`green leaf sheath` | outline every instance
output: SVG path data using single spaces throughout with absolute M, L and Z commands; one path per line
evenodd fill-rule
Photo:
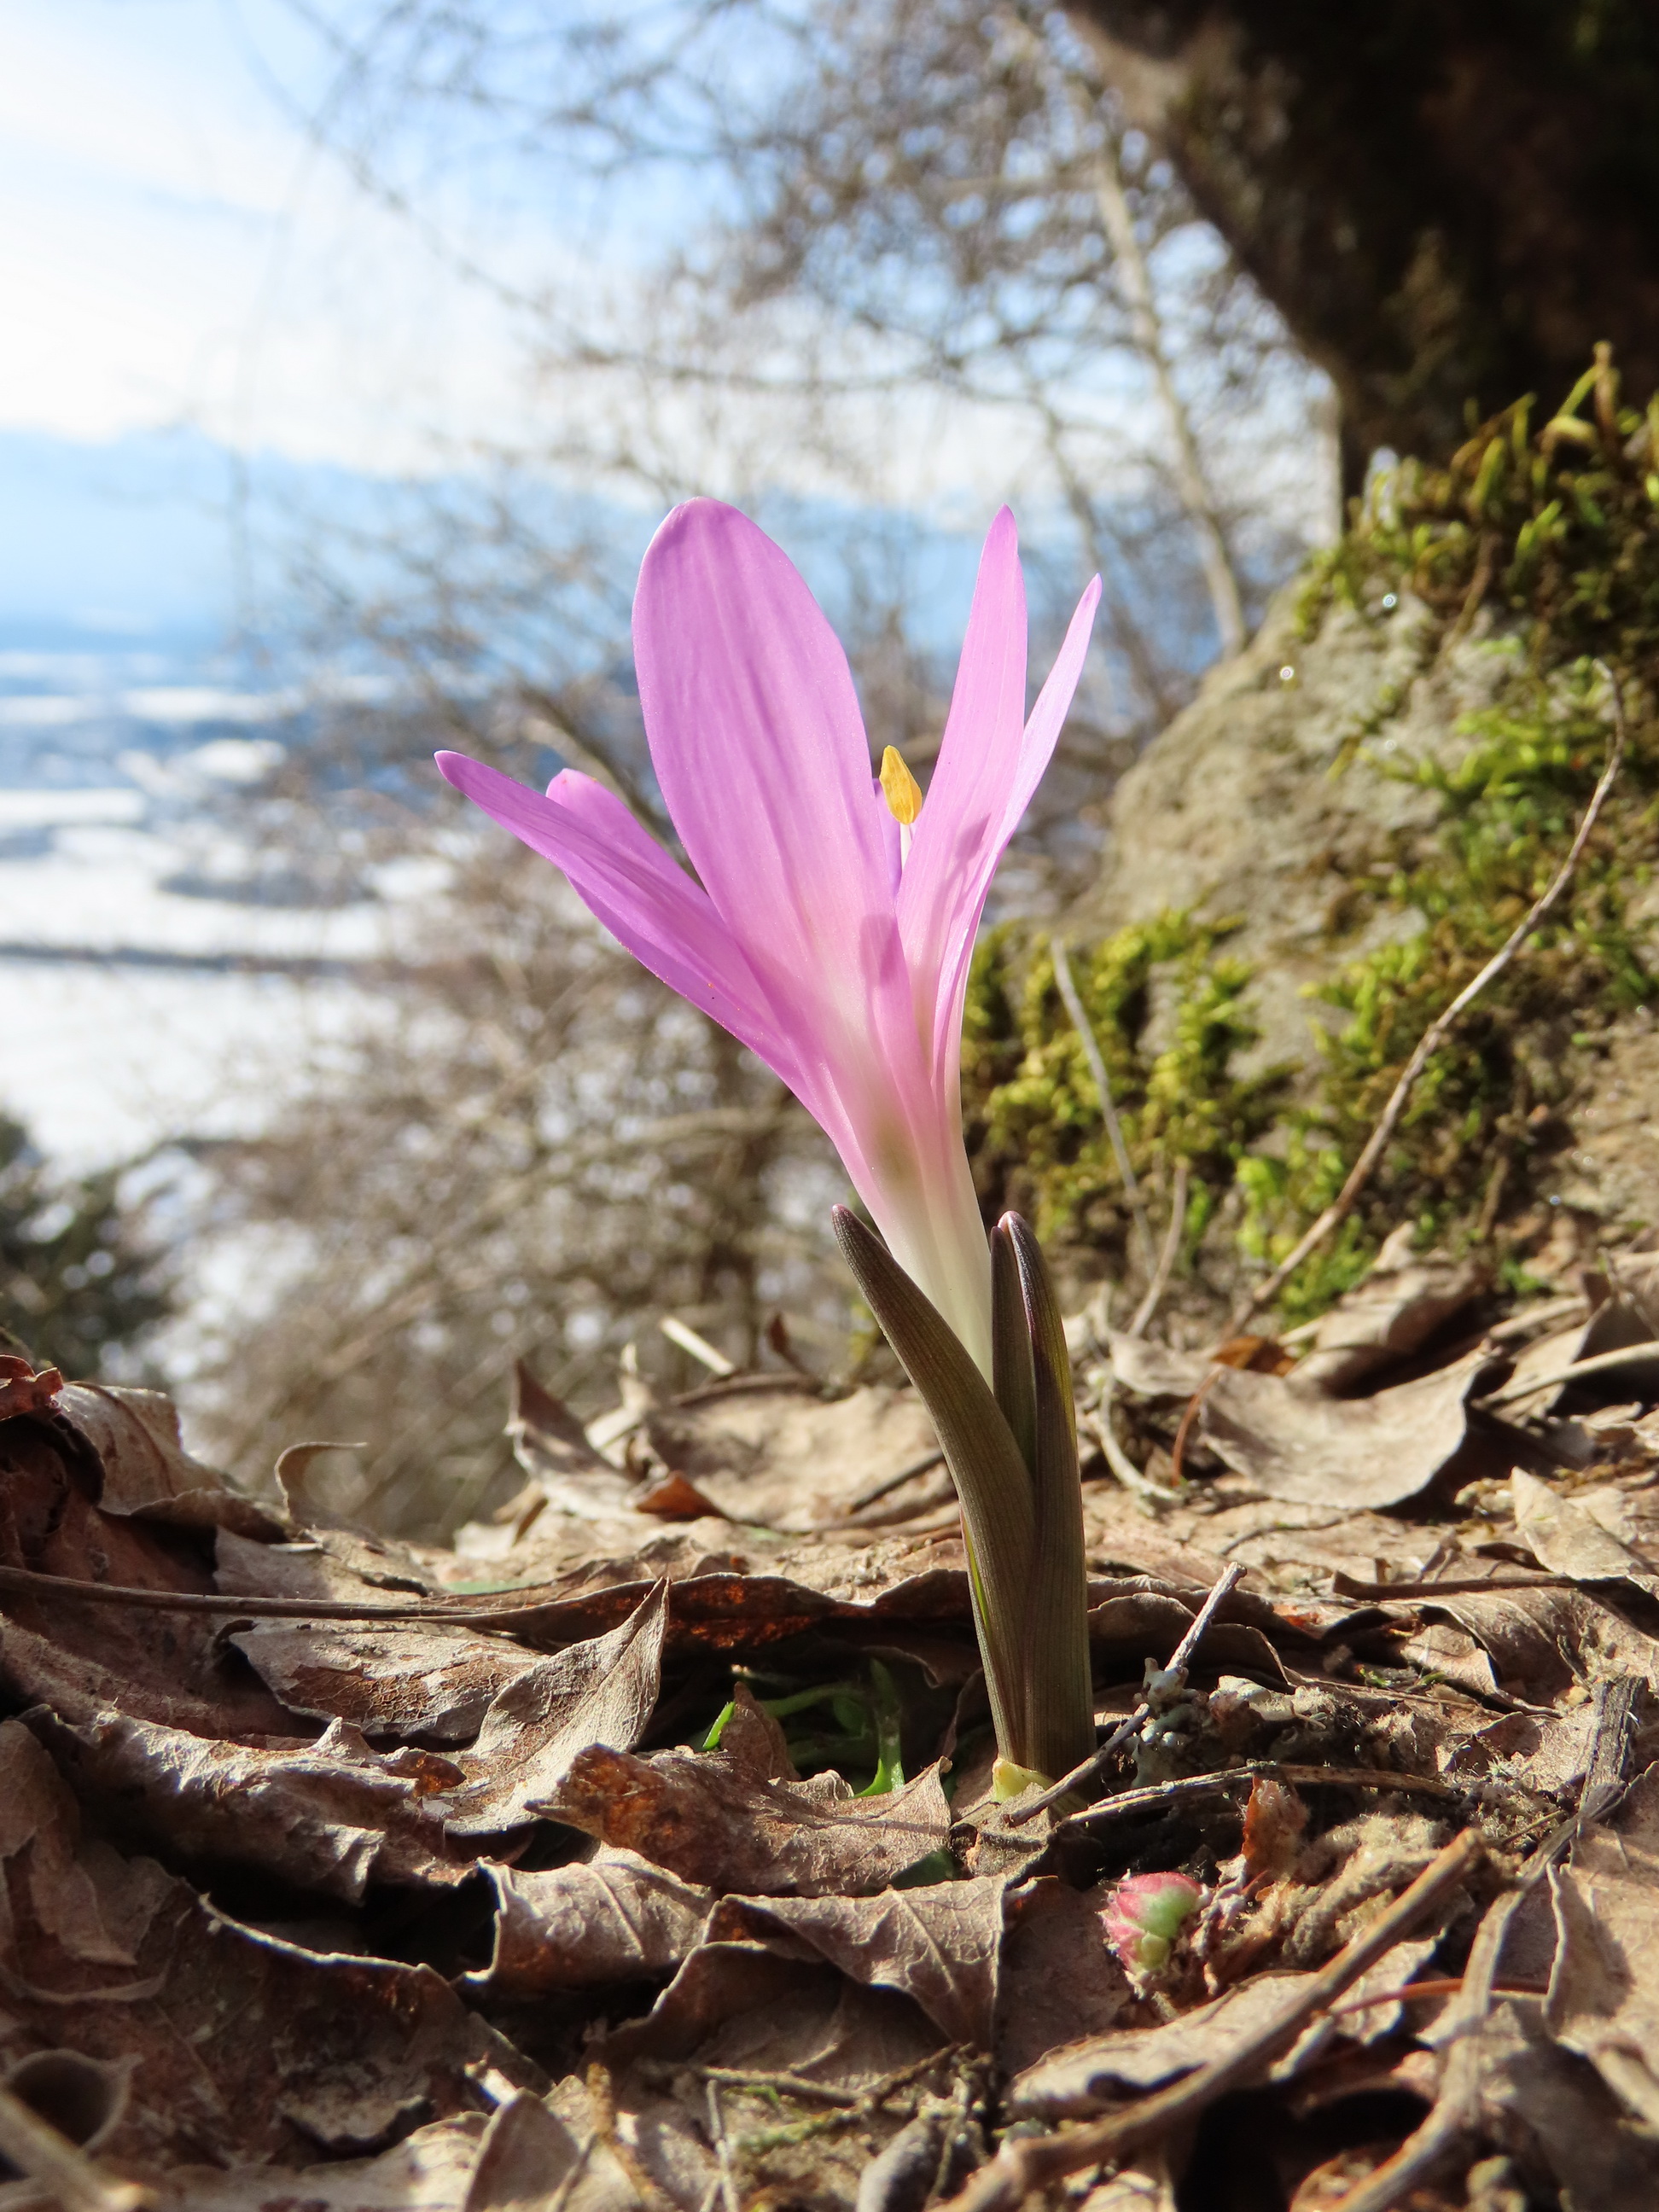
M 1053 1777 L 1065 1773 L 1090 1755 L 1095 1747 L 1082 1503 L 1071 1365 L 1060 1306 L 1040 1246 L 1029 1222 L 1010 1212 L 993 1234 L 994 1273 L 1001 1267 L 1015 1275 L 1021 1301 L 1031 1382 L 1033 1449 L 1030 1459 L 1036 1520 L 1033 1577 L 1025 1613 L 1026 1763 Z
M 1007 1421 L 973 1359 L 937 1310 L 895 1261 L 879 1238 L 846 1207 L 836 1206 L 832 1216 L 840 1247 L 866 1300 L 930 1412 L 961 1503 L 976 1620 L 998 1745 L 1003 1753 L 1026 1765 L 1024 1626 L 1035 1564 L 1036 1521 L 1031 1479 Z

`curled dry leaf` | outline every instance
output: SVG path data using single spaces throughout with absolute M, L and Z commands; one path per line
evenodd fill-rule
M 900 1873 L 946 1844 L 951 1817 L 935 1765 L 897 1792 L 872 1799 L 856 1799 L 841 1778 L 830 1773 L 798 1784 L 756 1781 L 740 1764 L 721 1754 L 669 1751 L 642 1758 L 596 1747 L 578 1754 L 560 1787 L 537 1808 L 615 1846 L 624 1847 L 693 1882 L 727 1893 L 861 1896 L 883 1889 Z
M 1565 1385 L 1547 1380 L 1579 1361 L 1607 1352 L 1638 1347 L 1655 1340 L 1655 1328 L 1640 1304 L 1630 1298 L 1612 1296 L 1602 1302 L 1588 1321 L 1533 1340 L 1520 1353 L 1504 1389 L 1505 1401 L 1534 1414 L 1553 1411 L 1564 1404 L 1608 1403 L 1659 1398 L 1659 1344 L 1653 1358 Z M 1535 1377 L 1541 1386 L 1535 1395 L 1526 1395 L 1524 1386 Z
M 35 1416 L 99 1477 L 97 1502 L 106 1513 L 139 1516 L 190 1528 L 223 1527 L 252 1537 L 279 1534 L 278 1525 L 269 1514 L 229 1488 L 222 1474 L 193 1458 L 181 1445 L 178 1413 L 171 1400 L 157 1391 L 74 1382 L 56 1394 L 49 1414 Z
M 131 2097 L 105 2151 L 110 2160 L 165 2165 L 273 2160 L 299 2164 L 319 2153 L 369 2153 L 429 2120 L 473 2108 L 469 2067 L 487 2066 L 517 2086 L 538 2086 L 538 2074 L 428 1968 L 363 1958 L 319 1956 L 227 1918 L 149 1858 L 126 1859 L 105 1843 L 82 1843 L 76 1804 L 37 1739 L 18 1722 L 0 1723 L 1 1956 L 9 2011 L 30 2047 L 64 2046 L 133 2069 Z
M 1650 1597 L 1659 1596 L 1659 1577 L 1638 1554 L 1573 1501 L 1539 1479 L 1517 1468 L 1510 1479 L 1518 1535 L 1545 1568 L 1583 1582 L 1625 1582 Z
M 283 2165 L 177 2166 L 167 2176 L 168 2198 L 184 2212 L 294 2212 L 302 2205 L 307 2212 L 465 2212 L 487 2124 L 483 2113 L 473 2111 L 422 2126 L 375 2158 L 337 2160 L 298 2169 Z M 605 2212 L 629 2212 L 625 2197 Z
M 794 1936 L 854 1981 L 906 1994 L 950 2041 L 988 2048 L 996 1999 L 1006 1881 L 996 1877 L 884 1891 L 872 1897 L 728 1898 L 717 1906 L 709 1926 L 709 1941 L 738 1940 L 780 1928 Z
M 896 1991 L 854 1984 L 817 1959 L 809 1946 L 779 1929 L 764 1940 L 706 1942 L 690 1954 L 647 2014 L 602 2039 L 597 2053 L 613 2071 L 645 2063 L 692 2063 L 803 2079 L 842 2094 L 856 2094 L 941 2050 L 944 2039 L 911 2001 Z
M 1473 1304 L 1490 1285 L 1491 1269 L 1477 1257 L 1453 1261 L 1441 1255 L 1414 1255 L 1411 1249 L 1416 1224 L 1406 1224 L 1385 1242 L 1369 1274 L 1321 1317 L 1310 1345 L 1296 1370 L 1299 1383 L 1333 1395 L 1352 1391 L 1363 1382 L 1416 1354 L 1437 1332 Z
M 1200 1415 L 1200 1434 L 1226 1465 L 1274 1498 L 1376 1510 L 1418 1497 L 1451 1469 L 1468 1438 L 1467 1401 L 1491 1359 L 1478 1351 L 1444 1369 L 1362 1398 L 1334 1399 L 1290 1377 L 1222 1370 L 1206 1391 Z
M 625 1753 L 640 1739 L 658 1696 L 669 1587 L 663 1582 L 651 1590 L 627 1620 L 610 1633 L 541 1658 L 497 1691 L 484 1715 L 475 1743 L 459 1762 L 466 1778 L 447 1812 L 449 1831 L 455 1837 L 489 1835 L 520 1826 L 535 1817 L 535 1805 L 558 1790 L 576 1756 L 596 1746 Z
M 520 1998 L 566 1990 L 641 1980 L 676 1967 L 697 1944 L 714 1900 L 712 1892 L 689 1883 L 629 1851 L 605 1848 L 591 1860 L 534 1873 L 495 1865 L 487 1868 L 497 1896 L 493 1955 L 488 1970 L 466 1976 L 466 1986 L 481 1992 Z
M 1009 2074 L 1023 2073 L 1058 2047 L 1105 2033 L 1132 1996 L 1129 1984 L 1107 1940 L 1101 1915 L 1105 1888 L 1079 1892 L 1053 1876 L 1041 1876 L 1009 1899 L 1010 1923 L 1004 1946 L 994 2048 L 1000 2065 Z
M 1310 1976 L 1262 1972 L 1224 1992 L 1221 1996 L 1158 2027 L 1115 2029 L 1058 2049 L 1014 2079 L 1006 2094 L 1009 2110 L 1018 2116 L 1054 2119 L 1091 2114 L 1123 2098 L 1146 2093 L 1250 2042 L 1275 2020 L 1290 2012 Z
M 1480 2090 L 1483 2116 L 1494 2136 L 1517 2144 L 1527 2164 L 1553 2181 L 1563 2203 L 1602 2212 L 1650 2212 L 1659 2189 L 1659 2163 L 1650 2132 L 1632 2123 L 1627 2109 L 1588 2063 L 1553 2039 L 1536 2001 L 1510 1998 L 1496 2004 L 1480 2038 Z
M 81 1796 L 104 1808 L 141 1839 L 193 1860 L 250 1868 L 336 1899 L 360 1903 L 372 1883 L 451 1888 L 466 1879 L 470 1867 L 451 1850 L 445 1838 L 442 1791 L 461 1779 L 459 1769 L 436 1753 L 408 1749 L 379 1754 L 356 1732 L 337 1723 L 313 1745 L 269 1749 L 213 1740 L 89 1705 L 70 1712 L 35 1708 L 28 1723 Z

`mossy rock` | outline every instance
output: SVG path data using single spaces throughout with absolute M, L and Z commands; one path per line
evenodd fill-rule
M 1659 402 L 1641 415 L 1622 406 L 1605 358 L 1540 429 L 1526 401 L 1480 428 L 1446 470 L 1406 465 L 1375 483 L 1342 539 L 1281 596 L 1251 647 L 1220 669 L 1119 784 L 1103 878 L 1066 922 L 1075 976 L 1106 1061 L 1133 1166 L 1160 1220 L 1185 1163 L 1184 1299 L 1205 1324 L 1334 1196 L 1425 1027 L 1498 948 L 1560 866 L 1608 751 L 1614 671 L 1631 724 L 1627 761 L 1565 902 L 1429 1064 L 1382 1166 L 1341 1236 L 1291 1279 L 1280 1313 L 1300 1320 L 1358 1277 L 1389 1231 L 1410 1220 L 1424 1242 L 1483 1249 L 1512 1276 L 1659 1216 Z M 1067 1249 L 1074 1274 L 1134 1273 L 1123 1189 L 1080 1042 L 1061 1005 L 1046 936 L 1005 929 L 981 947 L 970 993 L 963 1064 L 969 1141 L 987 1205 L 1018 1204 Z

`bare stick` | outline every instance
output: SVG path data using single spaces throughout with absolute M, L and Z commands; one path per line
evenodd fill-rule
M 1098 1094 L 1103 1116 L 1132 1216 L 1148 1278 L 1157 1275 L 1158 1255 L 1139 1185 L 1129 1158 L 1103 1054 L 1073 977 L 1065 942 L 1054 937 L 1049 943 L 1057 988 L 1078 1036 Z
M 944 2212 L 1015 2212 L 1028 2197 L 1067 2175 L 1097 2165 L 1117 2166 L 1172 2130 L 1191 2121 L 1227 2092 L 1255 2077 L 1294 2043 L 1307 2022 L 1326 2009 L 1401 1938 L 1443 1902 L 1483 1857 L 1486 1845 L 1472 1828 L 1451 1841 L 1384 1913 L 1297 1991 L 1279 2013 L 1243 2045 L 1117 2114 L 1043 2138 L 1015 2138 L 1006 2142 L 996 2158 L 944 2208 Z
M 1133 1338 L 1141 1337 L 1148 1327 L 1166 1290 L 1179 1250 L 1186 1212 L 1189 1176 L 1188 1164 L 1183 1160 L 1176 1164 L 1170 1217 L 1163 1245 L 1152 1281 L 1132 1319 L 1127 1334 Z
M 1103 1768 L 1111 1753 L 1150 1717 L 1150 1702 L 1144 1698 L 1097 1750 L 1036 1799 L 1006 1815 L 1004 1826 L 1019 1826 L 1094 1777 Z M 1163 1671 L 1166 1680 L 1182 1676 L 1221 1602 L 1229 1595 L 1246 1571 L 1243 1565 L 1236 1564 L 1226 1568 L 1201 1605 Z
M 1563 1386 L 1583 1377 L 1627 1368 L 1659 1365 L 1659 1340 L 1650 1340 L 1595 1355 L 1562 1366 L 1542 1376 L 1512 1382 L 1493 1394 L 1475 1401 L 1481 1409 L 1491 1411 Z
M 1429 1026 L 1408 1060 L 1383 1111 L 1335 1200 L 1326 1208 L 1284 1261 L 1248 1295 L 1235 1312 L 1233 1326 L 1237 1328 L 1273 1298 L 1293 1273 L 1348 1218 L 1392 1139 L 1419 1076 L 1466 1008 L 1511 963 L 1522 945 L 1558 904 L 1569 886 L 1623 761 L 1627 730 L 1619 678 L 1604 664 L 1599 664 L 1610 686 L 1614 734 L 1609 755 L 1567 855 L 1552 883 L 1492 958 Z

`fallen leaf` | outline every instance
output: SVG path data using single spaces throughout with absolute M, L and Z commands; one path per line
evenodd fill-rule
M 1636 1553 L 1571 1500 L 1537 1478 L 1517 1468 L 1510 1478 L 1518 1535 L 1545 1569 L 1584 1582 L 1624 1582 L 1651 1596 L 1659 1595 L 1659 1577 Z
M 1267 1972 L 1243 1981 L 1217 1998 L 1158 2027 L 1112 2029 L 1060 2048 L 1016 2077 L 1006 2092 L 1006 2106 L 1016 2116 L 1054 2119 L 1092 2114 L 1120 2099 L 1148 2092 L 1248 2043 L 1293 2007 L 1310 1976 Z
M 1468 1438 L 1467 1400 L 1491 1357 L 1478 1351 L 1444 1369 L 1365 1397 L 1334 1399 L 1302 1383 L 1299 1373 L 1285 1377 L 1219 1369 L 1201 1404 L 1199 1433 L 1226 1465 L 1273 1498 L 1375 1510 L 1416 1498 L 1452 1468 Z
M 424 1739 L 445 1745 L 473 1741 L 495 1695 L 538 1665 L 534 1654 L 501 1638 L 411 1622 L 385 1630 L 343 1624 L 273 1621 L 234 1632 L 228 1639 L 243 1652 L 258 1675 L 291 1712 L 325 1720 L 341 1718 L 370 1735 Z
M 790 1932 L 852 1979 L 869 1985 L 894 1989 L 910 1997 L 950 2041 L 988 2048 L 995 2002 L 1003 1930 L 1005 1880 L 983 1878 L 886 1891 L 872 1897 L 828 1896 L 755 1899 L 729 1897 L 717 1906 L 709 1926 L 708 1941 L 738 1940 L 778 1926 Z
M 624 1753 L 636 1742 L 648 1723 L 658 1696 L 669 1585 L 663 1582 L 652 1589 L 628 1619 L 608 1634 L 538 1659 L 498 1689 L 484 1714 L 474 1744 L 459 1760 L 466 1780 L 453 1797 L 447 1816 L 449 1832 L 458 1838 L 494 1835 L 534 1819 L 538 1802 L 558 1790 L 576 1757 L 597 1746 Z
M 808 1945 L 775 1934 L 766 1942 L 733 1941 L 705 1943 L 692 1953 L 646 2016 L 605 2036 L 597 2051 L 607 2066 L 616 2070 L 639 2061 L 697 2063 L 765 2075 L 786 2075 L 854 2094 L 944 2048 L 940 2034 L 911 2001 L 893 1990 L 860 1986 L 817 1960 Z
M 677 1966 L 696 1947 L 714 1900 L 712 1892 L 689 1883 L 631 1852 L 605 1847 L 591 1860 L 541 1871 L 521 1871 L 495 1864 L 486 1867 L 497 1898 L 493 1955 L 489 1968 L 465 1977 L 465 1986 L 481 1993 L 526 1998 L 547 1992 L 641 1980 Z
M 1360 1382 L 1416 1354 L 1443 1326 L 1469 1306 L 1489 1285 L 1492 1270 L 1480 1259 L 1451 1260 L 1439 1255 L 1416 1256 L 1410 1249 L 1416 1225 L 1407 1223 L 1384 1243 L 1369 1274 L 1322 1315 L 1310 1345 L 1296 1370 L 1299 1384 L 1334 1395 L 1352 1392 Z
M 189 1528 L 222 1527 L 249 1536 L 280 1534 L 278 1523 L 253 1501 L 230 1490 L 224 1475 L 195 1459 L 181 1446 L 178 1411 L 166 1395 L 153 1390 L 72 1382 L 56 1394 L 49 1413 L 33 1416 L 97 1474 L 97 1503 L 108 1514 L 139 1516 Z
M 270 1749 L 220 1741 L 131 1717 L 89 1698 L 60 1692 L 55 1709 L 36 1706 L 27 1723 L 84 1800 L 102 1807 L 141 1840 L 190 1859 L 254 1869 L 324 1895 L 356 1903 L 374 1882 L 451 1888 L 468 1877 L 469 1867 L 449 1851 L 444 1832 L 442 1790 L 460 1780 L 459 1771 L 436 1754 L 406 1748 L 389 1755 L 374 1753 L 356 1732 L 337 1723 L 315 1744 Z
M 334 2160 L 299 2168 L 277 2165 L 240 2166 L 228 2172 L 220 2166 L 185 2165 L 167 2172 L 167 2197 L 185 2212 L 465 2212 L 486 2127 L 485 2115 L 475 2110 L 419 2128 L 392 2148 L 370 2160 Z M 629 2200 L 623 2198 L 605 2212 L 623 2212 Z
M 0 1725 L 0 1849 L 9 1911 L 0 1923 L 0 1955 L 9 2014 L 34 2048 L 60 2045 L 132 2069 L 131 2095 L 103 2154 L 117 2165 L 277 2160 L 377 2150 L 427 2121 L 473 2108 L 470 2068 L 486 2065 L 515 2086 L 538 2087 L 538 2074 L 429 1968 L 361 1957 L 320 1957 L 216 1912 L 149 1858 L 127 1859 L 100 1841 L 82 1842 L 75 1802 L 31 1730 L 11 1721 Z
M 1516 2141 L 1534 2165 L 1553 2179 L 1564 2203 L 1602 2212 L 1651 2212 L 1659 2183 L 1659 2162 L 1650 2132 L 1634 2125 L 1591 2065 L 1551 2039 L 1537 2001 L 1509 1997 L 1497 2003 L 1480 2038 L 1480 2096 L 1487 2124 L 1500 2140 Z
M 1559 2042 L 1595 2063 L 1613 2092 L 1650 2126 L 1659 2126 L 1659 2081 L 1650 2069 L 1659 2048 L 1659 1768 L 1649 1766 L 1608 1817 L 1586 1831 L 1569 1866 L 1553 1874 L 1559 1945 L 1547 2003 L 1550 2026 Z
M 917 1494 L 927 1501 L 923 1510 L 950 1496 L 947 1477 L 940 1488 L 939 1443 L 925 1408 L 913 1390 L 868 1386 L 826 1400 L 821 1389 L 793 1377 L 753 1378 L 752 1388 L 717 1387 L 647 1414 L 629 1454 L 637 1466 L 641 1442 L 659 1465 L 681 1476 L 732 1521 L 801 1534 L 874 1512 L 884 1523 L 908 1512 Z
M 1655 1330 L 1637 1304 L 1618 1296 L 1605 1300 L 1587 1322 L 1530 1341 L 1522 1351 L 1504 1388 L 1506 1401 L 1537 1415 L 1567 1404 L 1607 1403 L 1638 1399 L 1650 1404 L 1659 1396 L 1659 1345 L 1652 1359 L 1566 1384 L 1549 1383 L 1533 1395 L 1525 1395 L 1524 1385 L 1534 1377 L 1541 1385 L 1577 1361 L 1611 1351 L 1633 1348 L 1655 1340 Z
M 1132 1996 L 1127 1979 L 1106 1939 L 1101 1914 L 1107 1893 L 1104 1886 L 1080 1892 L 1053 1876 L 1041 1876 L 1011 1899 L 1010 1923 L 1005 1942 L 994 2040 L 998 2064 L 1008 2074 L 1022 2074 L 1058 2047 L 1107 2032 Z
M 575 2181 L 584 2164 L 583 2147 L 561 2118 L 541 2099 L 522 2092 L 501 2105 L 489 2118 L 467 2186 L 463 2212 L 512 2212 L 512 2208 L 544 2206 L 556 2195 L 569 2196 L 568 2185 Z
M 562 1785 L 537 1808 L 609 1844 L 633 1850 L 686 1880 L 728 1894 L 862 1895 L 884 1889 L 897 1874 L 945 1844 L 951 1820 L 935 1765 L 897 1792 L 872 1799 L 857 1799 L 840 1777 L 828 1773 L 799 1784 L 760 1782 L 721 1753 L 662 1752 L 642 1758 L 597 1747 L 579 1753 Z

